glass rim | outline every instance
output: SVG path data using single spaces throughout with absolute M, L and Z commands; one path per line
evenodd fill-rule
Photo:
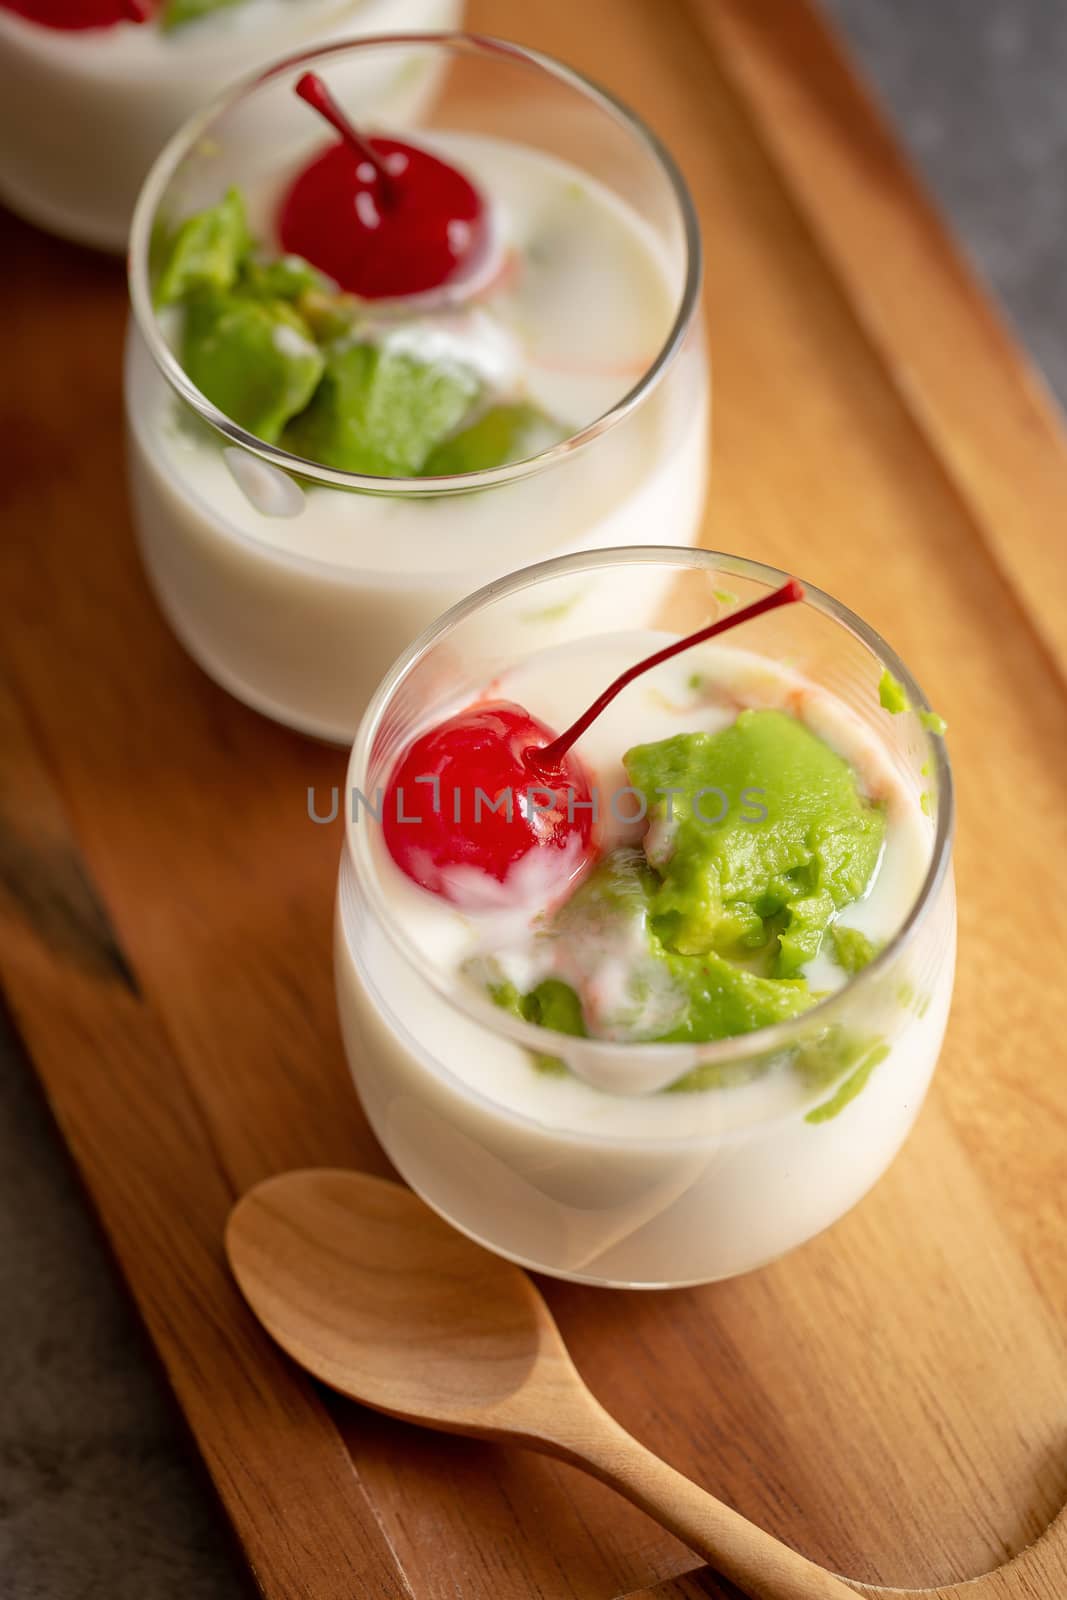
M 374 693 L 358 729 L 345 774 L 345 854 L 376 919 L 407 966 L 417 971 L 450 1006 L 478 1024 L 538 1054 L 558 1052 L 566 1057 L 575 1038 L 512 1016 L 475 990 L 451 983 L 448 974 L 432 966 L 394 918 L 370 852 L 369 833 L 350 826 L 347 799 L 368 767 L 375 738 L 396 691 L 427 653 L 462 621 L 493 602 L 550 577 L 629 564 L 662 565 L 750 579 L 773 589 L 791 575 L 767 564 L 707 549 L 649 545 L 580 552 L 532 564 L 485 586 L 447 610 L 401 653 Z M 938 799 L 936 824 L 927 871 L 902 924 L 869 964 L 797 1017 L 746 1033 L 704 1043 L 580 1039 L 582 1053 L 607 1062 L 620 1051 L 639 1052 L 649 1060 L 679 1060 L 678 1079 L 691 1067 L 732 1063 L 785 1052 L 815 1025 L 832 1022 L 841 1006 L 885 975 L 916 935 L 948 872 L 955 826 L 954 782 L 944 738 L 923 727 Z M 874 628 L 828 593 L 802 579 L 806 604 L 842 626 L 902 683 L 914 711 L 933 713 L 927 697 L 904 661 Z M 525 1116 L 465 1084 L 470 1093 L 514 1117 Z
M 286 55 L 268 67 L 243 75 L 181 126 L 159 153 L 141 187 L 130 227 L 128 255 L 128 285 L 133 316 L 158 370 L 174 391 L 216 432 L 278 469 L 314 483 L 398 498 L 472 492 L 528 477 L 574 455 L 634 411 L 659 383 L 683 346 L 698 307 L 702 277 L 702 243 L 696 209 L 684 177 L 664 143 L 630 107 L 604 87 L 549 54 L 485 34 L 452 30 L 364 35 Z M 637 380 L 613 406 L 566 439 L 533 456 L 495 468 L 434 477 L 377 477 L 328 467 L 269 444 L 232 421 L 192 383 L 162 334 L 152 297 L 149 269 L 150 241 L 161 198 L 180 164 L 218 119 L 262 86 L 296 68 L 328 63 L 335 57 L 397 46 L 437 47 L 505 58 L 537 68 L 594 103 L 643 146 L 666 179 L 681 220 L 685 247 L 685 279 L 672 324 L 655 357 Z

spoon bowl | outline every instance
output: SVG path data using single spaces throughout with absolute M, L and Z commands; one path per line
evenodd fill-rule
M 578 1378 L 545 1302 L 527 1275 L 456 1232 L 412 1193 L 393 1183 L 344 1171 L 289 1172 L 258 1185 L 232 1211 L 225 1238 L 230 1261 L 241 1290 L 267 1331 L 300 1365 L 337 1390 L 388 1414 L 442 1429 L 486 1438 L 513 1432 L 519 1419 L 533 1420 L 528 1395 L 561 1369 L 572 1384 Z

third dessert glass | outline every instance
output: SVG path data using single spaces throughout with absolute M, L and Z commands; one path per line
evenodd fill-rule
M 355 35 L 458 27 L 462 0 L 0 0 L 0 199 L 35 224 L 86 245 L 124 252 L 135 201 L 152 161 L 185 119 L 233 80 L 287 52 Z
M 345 797 L 347 836 L 337 907 L 335 977 L 348 1062 L 374 1130 L 401 1174 L 449 1221 L 490 1247 L 534 1269 L 599 1284 L 656 1287 L 715 1280 L 757 1267 L 829 1226 L 866 1193 L 893 1159 L 919 1110 L 939 1052 L 951 996 L 955 951 L 951 777 L 938 722 L 906 668 L 866 624 L 819 591 L 662 664 L 630 684 L 573 747 L 566 803 L 502 802 L 518 745 L 560 733 L 622 671 L 708 618 L 768 594 L 784 575 L 740 559 L 659 548 L 577 555 L 522 571 L 458 606 L 404 653 L 373 699 L 353 749 Z M 601 590 L 613 603 L 561 635 L 552 620 L 579 589 Z M 648 592 L 667 597 L 669 631 L 649 626 Z
M 566 67 L 513 45 L 455 35 L 361 41 L 283 63 L 192 123 L 165 152 L 146 185 L 133 225 L 127 389 L 133 500 L 145 565 L 166 614 L 187 648 L 214 678 L 252 706 L 305 732 L 350 740 L 370 693 L 395 654 L 443 608 L 530 558 L 663 537 L 692 542 L 702 513 L 707 465 L 707 371 L 698 313 L 699 243 L 691 202 L 672 160 L 632 115 Z M 298 95 L 321 101 L 323 85 L 358 131 L 338 143 Z M 388 89 L 431 68 L 441 91 L 414 113 Z M 426 193 L 455 208 L 445 230 L 420 205 L 419 176 L 432 156 L 445 163 Z M 410 275 L 453 250 L 469 252 L 471 266 L 427 285 Z M 573 591 L 568 606 L 602 605 L 603 587 Z M 368 129 L 380 171 L 358 153 Z

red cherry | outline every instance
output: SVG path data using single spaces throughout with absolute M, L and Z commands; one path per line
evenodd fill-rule
M 387 847 L 399 867 L 421 887 L 461 905 L 484 908 L 526 902 L 542 904 L 560 894 L 591 857 L 593 820 L 589 782 L 578 760 L 572 757 L 558 767 L 549 782 L 533 773 L 524 759 L 524 751 L 548 745 L 553 732 L 517 704 L 483 701 L 454 715 L 414 741 L 393 770 L 384 799 L 383 826 Z
M 696 645 L 781 606 L 803 600 L 804 588 L 792 577 L 778 589 L 664 647 L 623 671 L 559 737 L 525 710 L 511 702 L 477 704 L 449 718 L 415 741 L 394 768 L 384 800 L 383 827 L 387 846 L 399 868 L 423 888 L 471 908 L 534 903 L 541 909 L 555 899 L 592 856 L 593 805 L 590 784 L 571 747 L 618 694 L 641 674 Z M 512 807 L 495 812 L 488 807 L 509 793 Z
M 0 6 L 42 26 L 60 30 L 73 31 L 112 27 L 124 21 L 142 23 L 148 21 L 152 8 L 145 0 L 0 0 Z
M 480 193 L 461 172 L 419 147 L 388 138 L 364 138 L 349 124 L 316 75 L 307 73 L 298 81 L 295 91 L 342 133 L 342 139 L 316 158 L 296 177 L 285 196 L 278 215 L 278 232 L 284 251 L 304 257 L 349 292 L 367 299 L 402 297 L 437 289 L 471 273 L 485 260 L 489 245 L 488 213 Z

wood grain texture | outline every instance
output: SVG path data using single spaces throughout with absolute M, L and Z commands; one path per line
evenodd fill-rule
M 355 1589 L 398 1598 L 411 1594 L 347 1453 L 311 1385 L 287 1364 L 244 1307 L 226 1269 L 220 1236 L 232 1198 L 165 1031 L 137 989 L 102 909 L 85 878 L 76 848 L 23 719 L 0 679 L 0 836 L 5 860 L 18 864 L 0 880 L 0 962 L 14 1015 L 45 1083 L 53 1111 L 88 1184 L 116 1255 L 255 1573 L 270 1573 L 270 1593 L 289 1600 L 348 1600 Z
M 1067 1497 L 1067 1265 L 1065 1254 L 1067 855 L 1067 695 L 1055 670 L 1063 649 L 1063 436 L 1025 366 L 963 270 L 802 0 L 682 0 L 654 7 L 646 0 L 473 0 L 471 23 L 558 53 L 635 104 L 676 152 L 695 193 L 707 241 L 706 298 L 715 377 L 714 472 L 705 543 L 790 568 L 841 596 L 901 649 L 948 720 L 960 791 L 961 954 L 957 999 L 937 1086 L 910 1145 L 871 1197 L 829 1234 L 762 1274 L 705 1290 L 645 1297 L 550 1284 L 546 1293 L 580 1370 L 622 1425 L 674 1465 L 816 1560 L 870 1583 L 943 1584 L 977 1574 L 1035 1538 Z M 0 967 L 41 1077 L 269 1600 L 345 1592 L 435 1600 L 601 1600 L 682 1574 L 693 1560 L 677 1542 L 566 1465 L 430 1434 L 313 1395 L 253 1333 L 221 1268 L 221 1225 L 232 1194 L 287 1166 L 346 1165 L 387 1173 L 343 1070 L 331 995 L 328 924 L 340 833 L 306 821 L 306 787 L 340 782 L 343 758 L 264 723 L 208 684 L 167 633 L 142 582 L 125 511 L 120 423 L 121 269 L 10 224 L 4 239 L 5 346 L 20 384 L 5 386 L 0 424 L 12 450 L 0 568 L 6 611 L 0 654 L 15 701 L 5 715 Z M 1064 1568 L 1041 1599 L 1067 1593 Z

